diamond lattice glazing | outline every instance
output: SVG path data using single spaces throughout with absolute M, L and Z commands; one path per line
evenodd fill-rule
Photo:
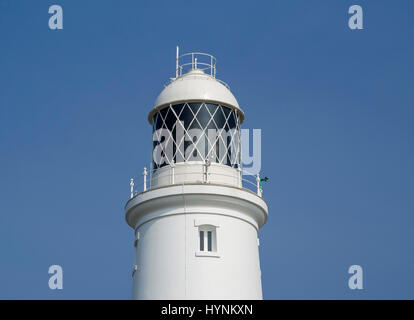
M 185 103 L 173 105 L 166 107 L 156 113 L 153 118 L 153 170 L 169 164 L 182 162 L 199 161 L 205 162 L 207 160 L 237 168 L 240 166 L 240 120 L 237 110 L 217 104 L 196 102 L 194 103 Z

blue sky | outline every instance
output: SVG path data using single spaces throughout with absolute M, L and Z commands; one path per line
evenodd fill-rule
M 179 45 L 182 52 L 201 51 L 214 54 L 218 58 L 217 77 L 229 83 L 247 118 L 242 128 L 262 128 L 262 172 L 271 179 L 265 184 L 264 196 L 269 206 L 269 220 L 259 234 L 264 299 L 331 299 L 414 298 L 414 223 L 413 168 L 414 44 L 413 3 L 409 1 L 355 0 L 319 1 L 136 1 L 0 0 L 0 298 L 45 299 L 130 299 L 133 252 L 133 232 L 125 222 L 123 209 L 129 194 L 129 178 L 138 175 L 150 161 L 151 128 L 146 119 L 156 97 L 175 70 L 175 46 Z M 348 7 L 358 3 L 364 10 L 364 30 L 351 31 L 348 27 Z M 350 290 L 347 286 L 349 265 L 360 264 L 364 271 L 364 290 Z M 48 286 L 48 267 L 53 264 L 62 265 L 64 272 L 64 289 L 52 291 Z M 64 29 L 52 31 L 48 27 L 48 7 L 56 3 L 63 7 Z

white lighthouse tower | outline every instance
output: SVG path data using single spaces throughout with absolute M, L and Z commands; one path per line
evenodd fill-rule
M 257 177 L 257 190 L 252 191 L 245 187 L 242 179 L 240 126 L 244 119 L 244 113 L 227 85 L 216 78 L 216 60 L 211 54 L 191 53 L 179 56 L 177 47 L 176 75 L 160 94 L 148 116 L 148 120 L 153 128 L 153 146 L 151 168 L 144 170 L 144 185 L 141 191 L 135 191 L 133 179 L 131 182 L 131 197 L 125 208 L 127 222 L 135 231 L 135 259 L 133 271 L 133 299 L 262 299 L 262 292 L 258 232 L 267 220 L 268 208 L 261 196 L 259 177 Z M 135 182 L 135 187 L 143 185 Z

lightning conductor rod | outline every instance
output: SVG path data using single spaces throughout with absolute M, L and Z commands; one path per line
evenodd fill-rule
M 179 61 L 179 46 L 177 46 L 176 49 L 176 78 L 178 77 Z

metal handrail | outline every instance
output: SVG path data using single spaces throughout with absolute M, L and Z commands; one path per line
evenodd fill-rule
M 216 78 L 217 81 L 222 84 L 228 89 L 230 90 L 230 86 L 225 82 L 221 80 Z
M 206 70 L 210 70 L 210 75 L 215 78 L 216 74 L 216 67 L 217 59 L 213 55 L 205 53 L 200 52 L 196 52 L 186 53 L 179 56 L 179 48 L 177 45 L 176 60 L 176 78 L 182 75 L 184 67 L 191 66 L 191 70 L 197 69 L 205 71 Z M 210 61 L 209 62 L 197 61 L 200 56 L 203 60 L 207 57 Z M 191 62 L 184 62 L 185 57 L 191 57 Z M 206 68 L 198 68 L 198 65 L 206 66 Z M 183 60 L 183 63 L 180 63 L 180 59 Z
M 176 71 L 175 78 L 171 78 L 169 83 L 164 84 L 164 88 L 169 84 L 174 81 L 178 78 L 183 75 L 187 69 L 192 70 L 200 70 L 211 76 L 216 80 L 222 84 L 228 89 L 230 90 L 230 86 L 225 82 L 216 78 L 216 69 L 217 59 L 212 55 L 207 53 L 199 52 L 192 52 L 179 55 L 179 48 L 177 45 L 176 62 Z M 198 57 L 203 57 L 203 58 L 207 57 L 210 61 L 208 62 L 202 61 L 198 61 Z M 185 58 L 191 56 L 191 62 L 185 62 L 181 63 L 180 60 L 184 60 Z M 204 68 L 200 68 L 199 65 L 204 66 Z M 209 72 L 205 71 L 209 70 Z
M 240 167 L 238 176 L 221 173 L 213 172 L 208 172 L 209 163 L 202 166 L 202 171 L 178 172 L 177 174 L 175 171 L 175 166 L 171 166 L 172 171 L 162 172 L 155 176 L 154 177 L 153 173 L 160 169 L 156 168 L 148 171 L 145 167 L 142 174 L 144 178 L 144 182 L 143 191 L 147 191 L 147 175 L 150 174 L 150 183 L 155 178 L 157 179 L 162 178 L 171 177 L 170 184 L 172 185 L 176 184 L 175 181 L 175 177 L 185 175 L 198 174 L 202 176 L 202 180 L 199 180 L 203 183 L 214 183 L 215 179 L 211 180 L 211 178 L 215 176 L 222 177 L 228 177 L 238 179 L 238 187 L 247 189 L 254 192 L 259 196 L 262 197 L 263 189 L 260 183 L 260 179 L 259 174 L 250 176 L 255 179 L 255 182 L 252 181 L 243 177 L 241 168 Z M 131 193 L 131 198 L 140 193 L 135 187 L 135 181 L 139 179 L 130 179 Z M 179 184 L 192 183 L 195 181 L 193 180 L 186 181 L 180 181 Z M 235 185 L 230 183 L 220 182 L 220 184 L 229 185 Z M 248 172 L 246 169 L 244 172 Z

